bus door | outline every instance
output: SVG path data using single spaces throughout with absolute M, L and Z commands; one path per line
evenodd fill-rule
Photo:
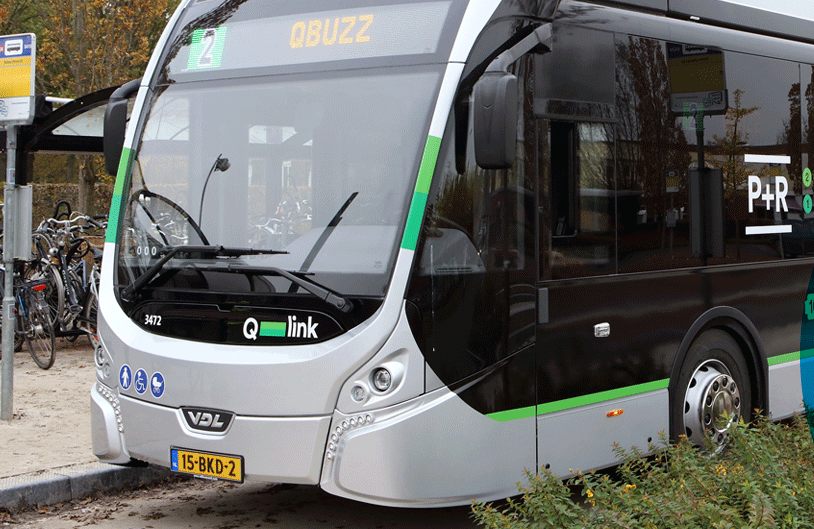
M 619 142 L 617 126 L 613 123 L 543 120 L 540 129 L 545 131 L 548 153 L 541 165 L 538 199 L 539 267 L 537 341 L 538 460 L 541 466 L 549 464 L 555 473 L 569 475 L 569 468 L 584 470 L 610 465 L 616 460 L 612 443 L 628 449 L 633 445 L 646 450 L 649 442 L 657 443 L 660 417 L 666 417 L 667 392 L 657 392 L 651 378 L 664 367 L 654 364 L 653 348 L 643 347 L 659 324 L 649 313 L 653 304 L 669 302 L 670 279 L 647 273 L 622 273 L 619 255 L 631 245 L 648 244 L 661 234 L 645 189 L 625 183 L 619 169 Z M 646 267 L 651 252 L 640 252 Z M 575 423 L 582 438 L 573 440 Z M 568 468 L 557 468 L 558 461 L 568 461 Z
M 536 328 L 538 463 L 563 476 L 571 470 L 587 470 L 614 463 L 613 442 L 629 449 L 633 444 L 646 450 L 648 439 L 658 442 L 654 429 L 646 428 L 659 408 L 667 409 L 666 392 L 660 392 L 664 404 L 652 402 L 651 395 L 633 394 L 646 385 L 654 371 L 652 354 L 638 354 L 638 336 L 652 332 L 639 323 L 649 320 L 636 309 L 642 302 L 636 277 L 642 274 L 621 275 L 618 258 L 625 244 L 661 247 L 662 235 L 656 188 L 648 184 L 661 176 L 647 164 L 651 157 L 640 140 L 647 114 L 635 112 L 651 89 L 638 98 L 621 97 L 632 75 L 621 75 L 616 64 L 628 56 L 620 53 L 624 43 L 613 33 L 580 26 L 555 23 L 553 52 L 537 56 L 535 67 L 534 114 L 538 131 L 538 316 Z
M 538 201 L 539 268 L 537 337 L 538 401 L 538 461 L 541 466 L 551 465 L 551 470 L 562 475 L 569 474 L 569 468 L 585 470 L 610 463 L 613 459 L 611 445 L 616 440 L 615 423 L 607 421 L 605 410 L 594 400 L 606 391 L 636 383 L 627 367 L 624 352 L 625 338 L 613 332 L 613 324 L 629 307 L 616 279 L 616 189 L 614 183 L 614 133 L 612 124 L 543 119 L 540 124 L 542 142 L 548 153 L 541 161 Z M 585 438 L 574 439 L 574 424 L 582 425 L 576 430 Z M 557 468 L 558 461 L 569 461 L 565 468 Z

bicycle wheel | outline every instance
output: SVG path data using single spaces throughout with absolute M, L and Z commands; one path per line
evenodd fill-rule
M 85 289 L 82 278 L 78 270 L 74 267 L 69 269 L 67 272 L 68 281 L 65 285 L 64 302 L 64 310 L 62 318 L 62 329 L 72 331 L 83 330 L 83 316 L 85 309 L 83 302 L 85 295 Z M 72 343 L 78 338 L 79 334 L 68 334 L 64 338 Z
M 49 309 L 46 301 L 38 292 L 24 290 L 22 294 L 22 306 L 18 306 L 18 323 L 27 347 L 35 363 L 41 368 L 46 370 L 53 366 L 55 359 L 55 341 L 53 325 L 48 314 Z
M 32 232 L 32 259 L 44 259 L 51 263 L 52 257 L 51 259 L 50 251 L 54 244 L 50 237 L 48 237 L 45 233 L 39 232 Z
M 47 303 L 49 317 L 54 328 L 56 330 L 61 328 L 65 310 L 65 292 L 63 283 L 60 275 L 56 267 L 48 261 L 41 260 L 31 262 L 26 271 L 25 276 L 26 281 L 35 281 L 44 280 L 46 287 L 41 293 L 42 297 Z
M 88 327 L 87 331 L 87 335 L 91 345 L 95 349 L 100 345 L 100 341 L 98 337 L 97 317 L 98 311 L 98 299 L 96 293 L 91 293 L 84 309 L 83 315 L 87 322 Z

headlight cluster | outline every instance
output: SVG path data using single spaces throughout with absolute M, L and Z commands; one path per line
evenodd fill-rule
M 370 372 L 369 376 L 353 385 L 350 391 L 350 395 L 352 400 L 357 403 L 363 403 L 367 400 L 371 393 L 378 396 L 388 393 L 394 386 L 393 382 L 395 377 L 387 367 L 380 366 Z
M 105 380 L 109 379 L 111 372 L 111 367 L 112 361 L 110 355 L 100 343 L 94 351 L 94 359 L 98 374 Z

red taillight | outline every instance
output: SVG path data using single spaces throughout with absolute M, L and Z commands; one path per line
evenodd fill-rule
M 46 290 L 47 286 L 46 284 L 42 284 L 32 287 L 32 290 L 37 292 L 41 291 Z

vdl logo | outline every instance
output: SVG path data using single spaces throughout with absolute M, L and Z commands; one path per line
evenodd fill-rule
M 244 338 L 251 340 L 256 340 L 258 336 L 263 337 L 300 338 L 319 339 L 316 330 L 319 324 L 314 322 L 312 317 L 308 316 L 307 321 L 298 321 L 296 316 L 289 315 L 286 321 L 268 321 L 258 322 L 258 320 L 252 317 L 247 318 L 244 322 L 243 329 Z
M 221 410 L 215 410 L 193 407 L 182 407 L 181 409 L 188 426 L 193 429 L 213 433 L 221 433 L 226 431 L 234 417 L 234 413 Z

